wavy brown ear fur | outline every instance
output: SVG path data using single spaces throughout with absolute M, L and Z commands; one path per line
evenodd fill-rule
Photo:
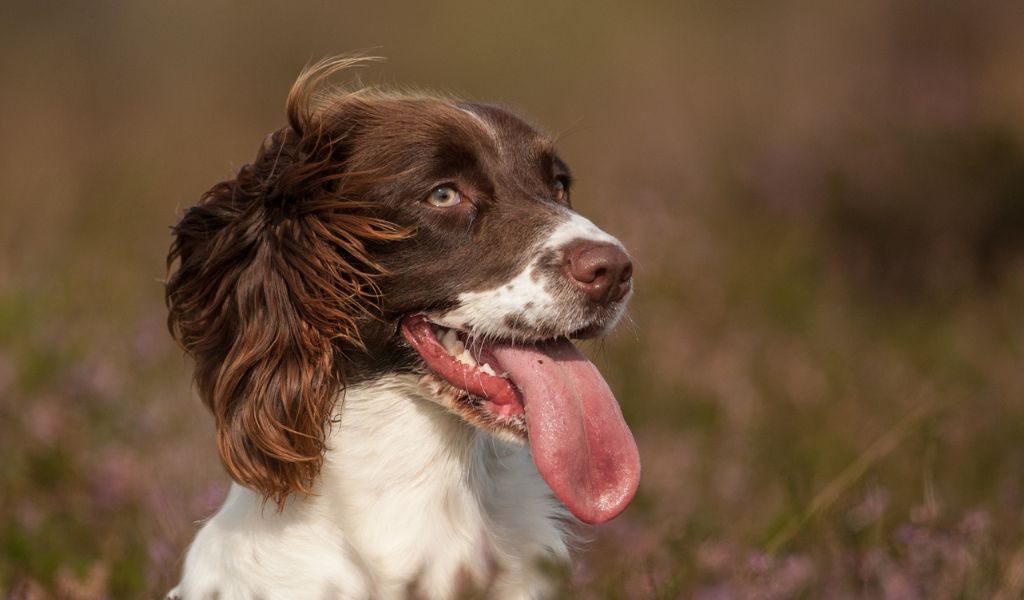
M 282 506 L 290 492 L 309 493 L 322 464 L 327 426 L 335 400 L 343 388 L 344 353 L 362 346 L 356 320 L 375 316 L 377 303 L 375 278 L 383 272 L 366 251 L 366 245 L 402 238 L 405 234 L 399 227 L 368 214 L 368 205 L 339 192 L 351 179 L 373 177 L 366 173 L 348 173 L 334 142 L 345 132 L 333 132 L 323 113 L 331 111 L 331 96 L 318 94 L 318 88 L 327 76 L 356 63 L 361 59 L 336 59 L 322 62 L 304 71 L 292 88 L 287 105 L 290 125 L 268 136 L 253 163 L 243 166 L 234 179 L 217 184 L 186 212 L 176 227 L 168 258 L 167 300 L 171 333 L 196 362 L 195 380 L 203 401 L 215 416 L 219 451 L 230 476 Z

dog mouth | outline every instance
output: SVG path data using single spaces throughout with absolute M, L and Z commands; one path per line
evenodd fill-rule
M 527 439 L 538 471 L 558 498 L 581 522 L 601 523 L 617 516 L 629 503 L 638 487 L 640 468 L 637 447 L 612 392 L 595 366 L 565 336 L 527 343 L 475 339 L 470 333 L 433 324 L 422 314 L 403 317 L 400 327 L 403 335 L 435 377 L 456 390 L 457 411 L 466 420 L 485 429 L 512 434 Z

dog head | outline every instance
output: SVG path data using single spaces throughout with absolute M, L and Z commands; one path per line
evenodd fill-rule
M 323 79 L 354 61 L 335 59 L 306 70 L 293 87 L 286 106 L 290 125 L 268 136 L 253 163 L 242 168 L 234 179 L 216 185 L 179 221 L 169 256 L 167 292 L 170 330 L 196 361 L 197 388 L 217 419 L 218 447 L 231 476 L 281 504 L 291 492 L 308 493 L 322 463 L 326 432 L 336 399 L 347 384 L 393 372 L 419 373 L 424 394 L 473 425 L 505 438 L 530 443 L 538 469 L 561 500 L 581 519 L 595 523 L 616 515 L 634 494 L 639 470 L 636 448 L 615 401 L 596 369 L 568 340 L 602 335 L 620 318 L 632 289 L 631 262 L 622 245 L 571 209 L 571 174 L 548 138 L 503 108 L 428 97 L 367 92 L 321 92 Z

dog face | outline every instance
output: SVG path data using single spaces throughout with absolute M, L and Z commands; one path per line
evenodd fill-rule
M 548 138 L 502 108 L 429 98 L 358 93 L 314 95 L 319 81 L 347 63 L 334 61 L 300 76 L 288 100 L 290 126 L 269 136 L 255 162 L 242 168 L 236 179 L 216 185 L 178 224 L 168 263 L 174 270 L 167 286 L 171 330 L 195 359 L 199 392 L 217 417 L 219 449 L 232 477 L 282 502 L 291 491 L 308 491 L 322 460 L 325 427 L 344 384 L 397 372 L 419 373 L 426 397 L 490 433 L 531 444 L 537 466 L 554 491 L 583 520 L 597 522 L 620 510 L 636 488 L 636 450 L 611 394 L 595 369 L 567 340 L 601 335 L 618 320 L 632 291 L 630 259 L 619 242 L 571 210 L 571 174 Z M 569 456 L 597 445 L 594 455 Z
M 449 327 L 474 330 L 480 335 L 530 341 L 575 333 L 597 334 L 620 315 L 630 288 L 630 263 L 620 243 L 572 211 L 569 201 L 572 177 L 550 140 L 507 111 L 487 106 L 401 99 L 373 107 L 389 115 L 354 138 L 356 168 L 390 165 L 386 177 L 398 184 L 373 189 L 372 202 L 385 208 L 381 216 L 416 233 L 407 240 L 387 244 L 373 250 L 388 274 L 381 283 L 383 310 L 390 316 L 426 310 Z M 587 283 L 571 276 L 567 260 L 569 247 L 580 254 L 582 242 L 603 246 L 587 256 L 606 272 L 592 274 Z M 400 131 L 395 149 L 380 143 Z M 583 283 L 602 288 L 587 294 Z M 366 116 L 355 114 L 355 121 L 367 122 Z

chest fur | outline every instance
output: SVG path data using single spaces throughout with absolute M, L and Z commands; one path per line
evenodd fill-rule
M 398 376 L 348 392 L 344 400 L 323 474 L 324 500 L 334 502 L 342 530 L 380 583 L 387 588 L 413 588 L 426 597 L 447 597 L 459 586 L 488 587 L 497 583 L 527 589 L 541 585 L 538 563 L 546 559 L 563 560 L 568 557 L 562 534 L 567 514 L 538 475 L 526 446 L 496 440 L 424 398 L 414 376 Z
M 317 495 L 289 502 L 282 513 L 264 510 L 257 495 L 236 485 L 221 510 L 203 528 L 189 552 L 184 577 L 178 591 L 182 598 L 203 598 L 212 593 L 220 597 L 313 598 L 449 598 L 466 589 L 486 590 L 487 598 L 543 598 L 548 585 L 540 567 L 544 561 L 564 561 L 569 558 L 564 536 L 568 516 L 537 473 L 526 446 L 502 442 L 468 425 L 424 397 L 414 376 L 396 376 L 348 390 L 330 434 L 330 444 Z

